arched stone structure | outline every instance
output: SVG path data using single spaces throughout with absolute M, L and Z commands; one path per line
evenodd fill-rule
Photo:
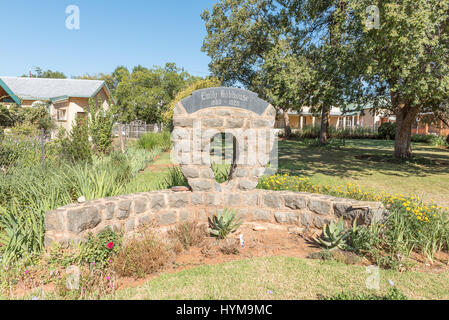
M 274 142 L 274 133 L 275 109 L 252 93 L 244 90 L 232 88 L 211 88 L 194 92 L 191 96 L 177 104 L 174 111 L 174 129 L 172 135 L 174 146 L 172 156 L 179 161 L 183 173 L 187 178 L 192 191 L 162 190 L 107 198 L 72 204 L 47 212 L 45 216 L 45 245 L 49 246 L 53 242 L 67 244 L 77 242 L 87 237 L 90 232 L 96 234 L 107 228 L 132 233 L 139 225 L 153 221 L 163 228 L 169 228 L 180 222 L 191 220 L 206 223 L 209 217 L 218 211 L 228 208 L 236 210 L 237 216 L 245 222 L 272 223 L 309 228 L 320 228 L 327 223 L 342 217 L 350 224 L 355 220 L 361 224 L 368 224 L 374 219 L 381 219 L 386 212 L 381 203 L 357 201 L 301 192 L 261 190 L 256 189 L 258 179 L 262 175 L 269 160 L 269 155 Z M 210 140 L 216 133 L 230 133 L 236 138 L 238 149 L 237 156 L 230 180 L 220 185 L 215 181 L 210 161 Z
M 255 189 L 258 181 L 270 159 L 270 153 L 274 144 L 275 134 L 273 129 L 276 113 L 275 109 L 268 103 L 258 98 L 256 94 L 242 89 L 222 87 L 218 88 L 210 88 L 196 91 L 189 97 L 183 100 L 175 106 L 173 119 L 174 129 L 171 136 L 175 146 L 171 157 L 180 163 L 181 169 L 193 191 L 231 191 L 238 190 L 247 191 Z M 229 180 L 219 185 L 215 180 L 214 174 L 211 168 L 210 151 L 210 140 L 218 133 L 230 133 L 236 138 L 237 156 L 232 166 Z

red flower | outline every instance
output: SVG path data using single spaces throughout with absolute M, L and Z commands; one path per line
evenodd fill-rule
M 113 249 L 114 245 L 113 242 L 109 242 L 107 245 L 107 248 L 112 249 Z

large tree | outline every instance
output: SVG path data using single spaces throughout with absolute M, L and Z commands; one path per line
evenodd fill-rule
M 343 92 L 346 87 L 342 82 L 347 80 L 337 71 L 340 67 L 339 60 L 341 51 L 338 37 L 330 41 L 331 29 L 341 10 L 332 9 L 329 2 L 274 0 L 222 0 L 214 6 L 212 13 L 206 10 L 203 15 L 208 33 L 202 49 L 212 58 L 210 70 L 227 84 L 238 83 L 267 99 L 284 114 L 286 137 L 290 132 L 288 109 L 301 110 L 303 105 L 311 106 L 315 113 L 322 111 L 322 133 L 320 141 L 326 144 L 328 137 L 328 122 L 330 106 L 343 102 Z
M 287 35 L 288 30 L 282 28 L 275 3 L 270 0 L 222 0 L 213 6 L 212 12 L 207 9 L 202 13 L 202 17 L 205 22 L 207 34 L 203 44 L 202 51 L 206 52 L 211 58 L 210 69 L 213 75 L 217 76 L 225 85 L 238 85 L 258 93 L 260 97 L 270 100 L 276 108 L 281 109 L 286 117 L 286 136 L 290 133 L 287 111 L 294 101 L 289 101 L 284 81 L 278 77 L 277 79 L 272 78 L 274 68 L 292 63 L 292 60 L 280 62 L 275 60 L 276 55 L 282 54 L 283 47 L 278 40 Z M 271 60 L 270 65 L 266 65 L 267 58 Z M 271 51 L 271 57 L 267 56 Z
M 423 111 L 438 112 L 449 99 L 449 2 L 445 0 L 384 0 L 380 1 L 364 0 L 346 0 L 345 17 L 338 22 L 339 33 L 350 46 L 352 58 L 346 59 L 347 64 L 353 66 L 353 77 L 359 79 L 360 85 L 352 94 L 352 98 L 364 96 L 374 102 L 374 106 L 389 109 L 396 117 L 395 158 L 406 159 L 412 157 L 411 142 L 411 128 L 419 113 Z M 372 5 L 377 5 L 379 26 L 374 26 L 367 22 L 372 14 L 368 8 Z M 377 14 L 374 9 L 374 20 Z
M 121 121 L 127 122 L 135 120 L 142 120 L 148 123 L 158 123 L 163 121 L 163 116 L 169 104 L 180 90 L 199 78 L 190 75 L 172 63 L 168 63 L 163 67 L 156 67 L 149 69 L 142 66 L 136 66 L 130 74 L 124 67 L 116 69 L 116 76 L 119 82 L 115 91 L 115 97 L 116 99 Z

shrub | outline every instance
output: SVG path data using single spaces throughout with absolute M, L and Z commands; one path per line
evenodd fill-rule
M 184 248 L 188 248 L 188 247 L 200 245 L 204 240 L 206 232 L 206 229 L 204 225 L 198 225 L 198 223 L 193 221 L 187 221 L 189 222 L 180 223 L 175 226 L 175 228 L 169 231 L 169 235 L 180 242 Z
M 105 230 L 95 236 L 91 234 L 88 237 L 87 241 L 81 244 L 78 259 L 80 261 L 96 267 L 102 267 L 108 264 L 111 257 L 119 251 L 122 241 L 121 236 L 109 228 L 106 228 Z
M 380 125 L 378 129 L 378 135 L 380 139 L 389 140 L 393 140 L 395 139 L 396 129 L 396 123 L 385 122 Z
M 85 161 L 90 162 L 92 159 L 92 154 L 91 145 L 89 141 L 89 131 L 87 121 L 82 117 L 77 117 L 74 122 L 71 132 L 68 137 L 63 135 L 65 135 L 64 130 L 60 131 L 59 135 L 61 150 L 61 157 L 67 160 L 75 162 L 81 161 Z
M 220 252 L 226 255 L 237 254 L 239 253 L 239 240 L 230 238 L 225 239 L 219 240 L 218 244 L 218 248 Z
M 221 212 L 216 212 L 212 218 L 208 218 L 209 222 L 211 236 L 212 235 L 222 239 L 226 238 L 230 234 L 235 232 L 240 227 L 241 223 L 240 221 L 236 220 L 236 214 L 234 210 L 226 208 Z
M 169 170 L 164 180 L 164 181 L 159 184 L 158 189 L 168 189 L 174 186 L 188 186 L 188 182 L 187 180 L 181 171 L 182 170 L 178 167 L 171 167 L 173 168 L 169 168 Z
M 151 274 L 160 270 L 165 266 L 170 259 L 170 246 L 160 238 L 157 235 L 152 229 L 147 226 L 140 228 L 139 236 L 137 236 L 127 241 L 120 252 L 116 256 L 113 263 L 114 269 L 120 276 L 131 277 L 143 277 L 147 274 Z
M 214 174 L 215 179 L 217 182 L 218 183 L 222 183 L 228 181 L 230 172 L 231 166 L 230 164 L 216 164 L 214 162 L 211 166 L 212 169 Z
M 140 148 L 145 149 L 148 151 L 152 150 L 157 147 L 161 148 L 163 152 L 164 151 L 167 151 L 171 149 L 172 145 L 170 132 L 166 131 L 164 131 L 160 133 L 145 133 L 142 137 L 137 140 L 137 146 Z
M 110 152 L 112 147 L 112 133 L 114 118 L 111 108 L 113 108 L 113 105 L 111 101 L 109 101 L 110 108 L 108 110 L 104 110 L 103 106 L 99 98 L 96 102 L 96 100 L 92 98 L 89 101 L 89 133 L 92 139 L 93 144 L 97 153 L 101 155 L 105 154 Z
M 432 140 L 432 135 L 420 134 L 414 134 L 413 136 L 412 134 L 411 140 L 412 142 L 423 143 L 430 143 Z
M 101 268 L 90 267 L 90 268 L 84 266 L 77 269 L 75 269 L 71 272 L 64 272 L 63 276 L 58 277 L 55 282 L 58 295 L 67 299 L 100 299 L 107 295 L 113 294 L 118 287 L 116 274 L 111 267 Z M 78 283 L 73 283 L 73 272 L 79 271 L 79 278 L 77 279 Z M 74 287 L 68 287 L 67 283 L 71 283 Z

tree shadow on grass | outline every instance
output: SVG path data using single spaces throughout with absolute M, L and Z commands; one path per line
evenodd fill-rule
M 378 173 L 387 175 L 407 177 L 412 176 L 424 177 L 428 175 L 449 174 L 449 151 L 422 145 L 414 145 L 414 158 L 408 161 L 399 161 L 393 158 L 393 142 L 378 140 L 347 140 L 344 145 L 331 144 L 327 146 L 319 146 L 309 141 L 284 140 L 279 142 L 279 172 L 297 175 L 307 175 L 319 173 L 344 178 L 372 175 Z

